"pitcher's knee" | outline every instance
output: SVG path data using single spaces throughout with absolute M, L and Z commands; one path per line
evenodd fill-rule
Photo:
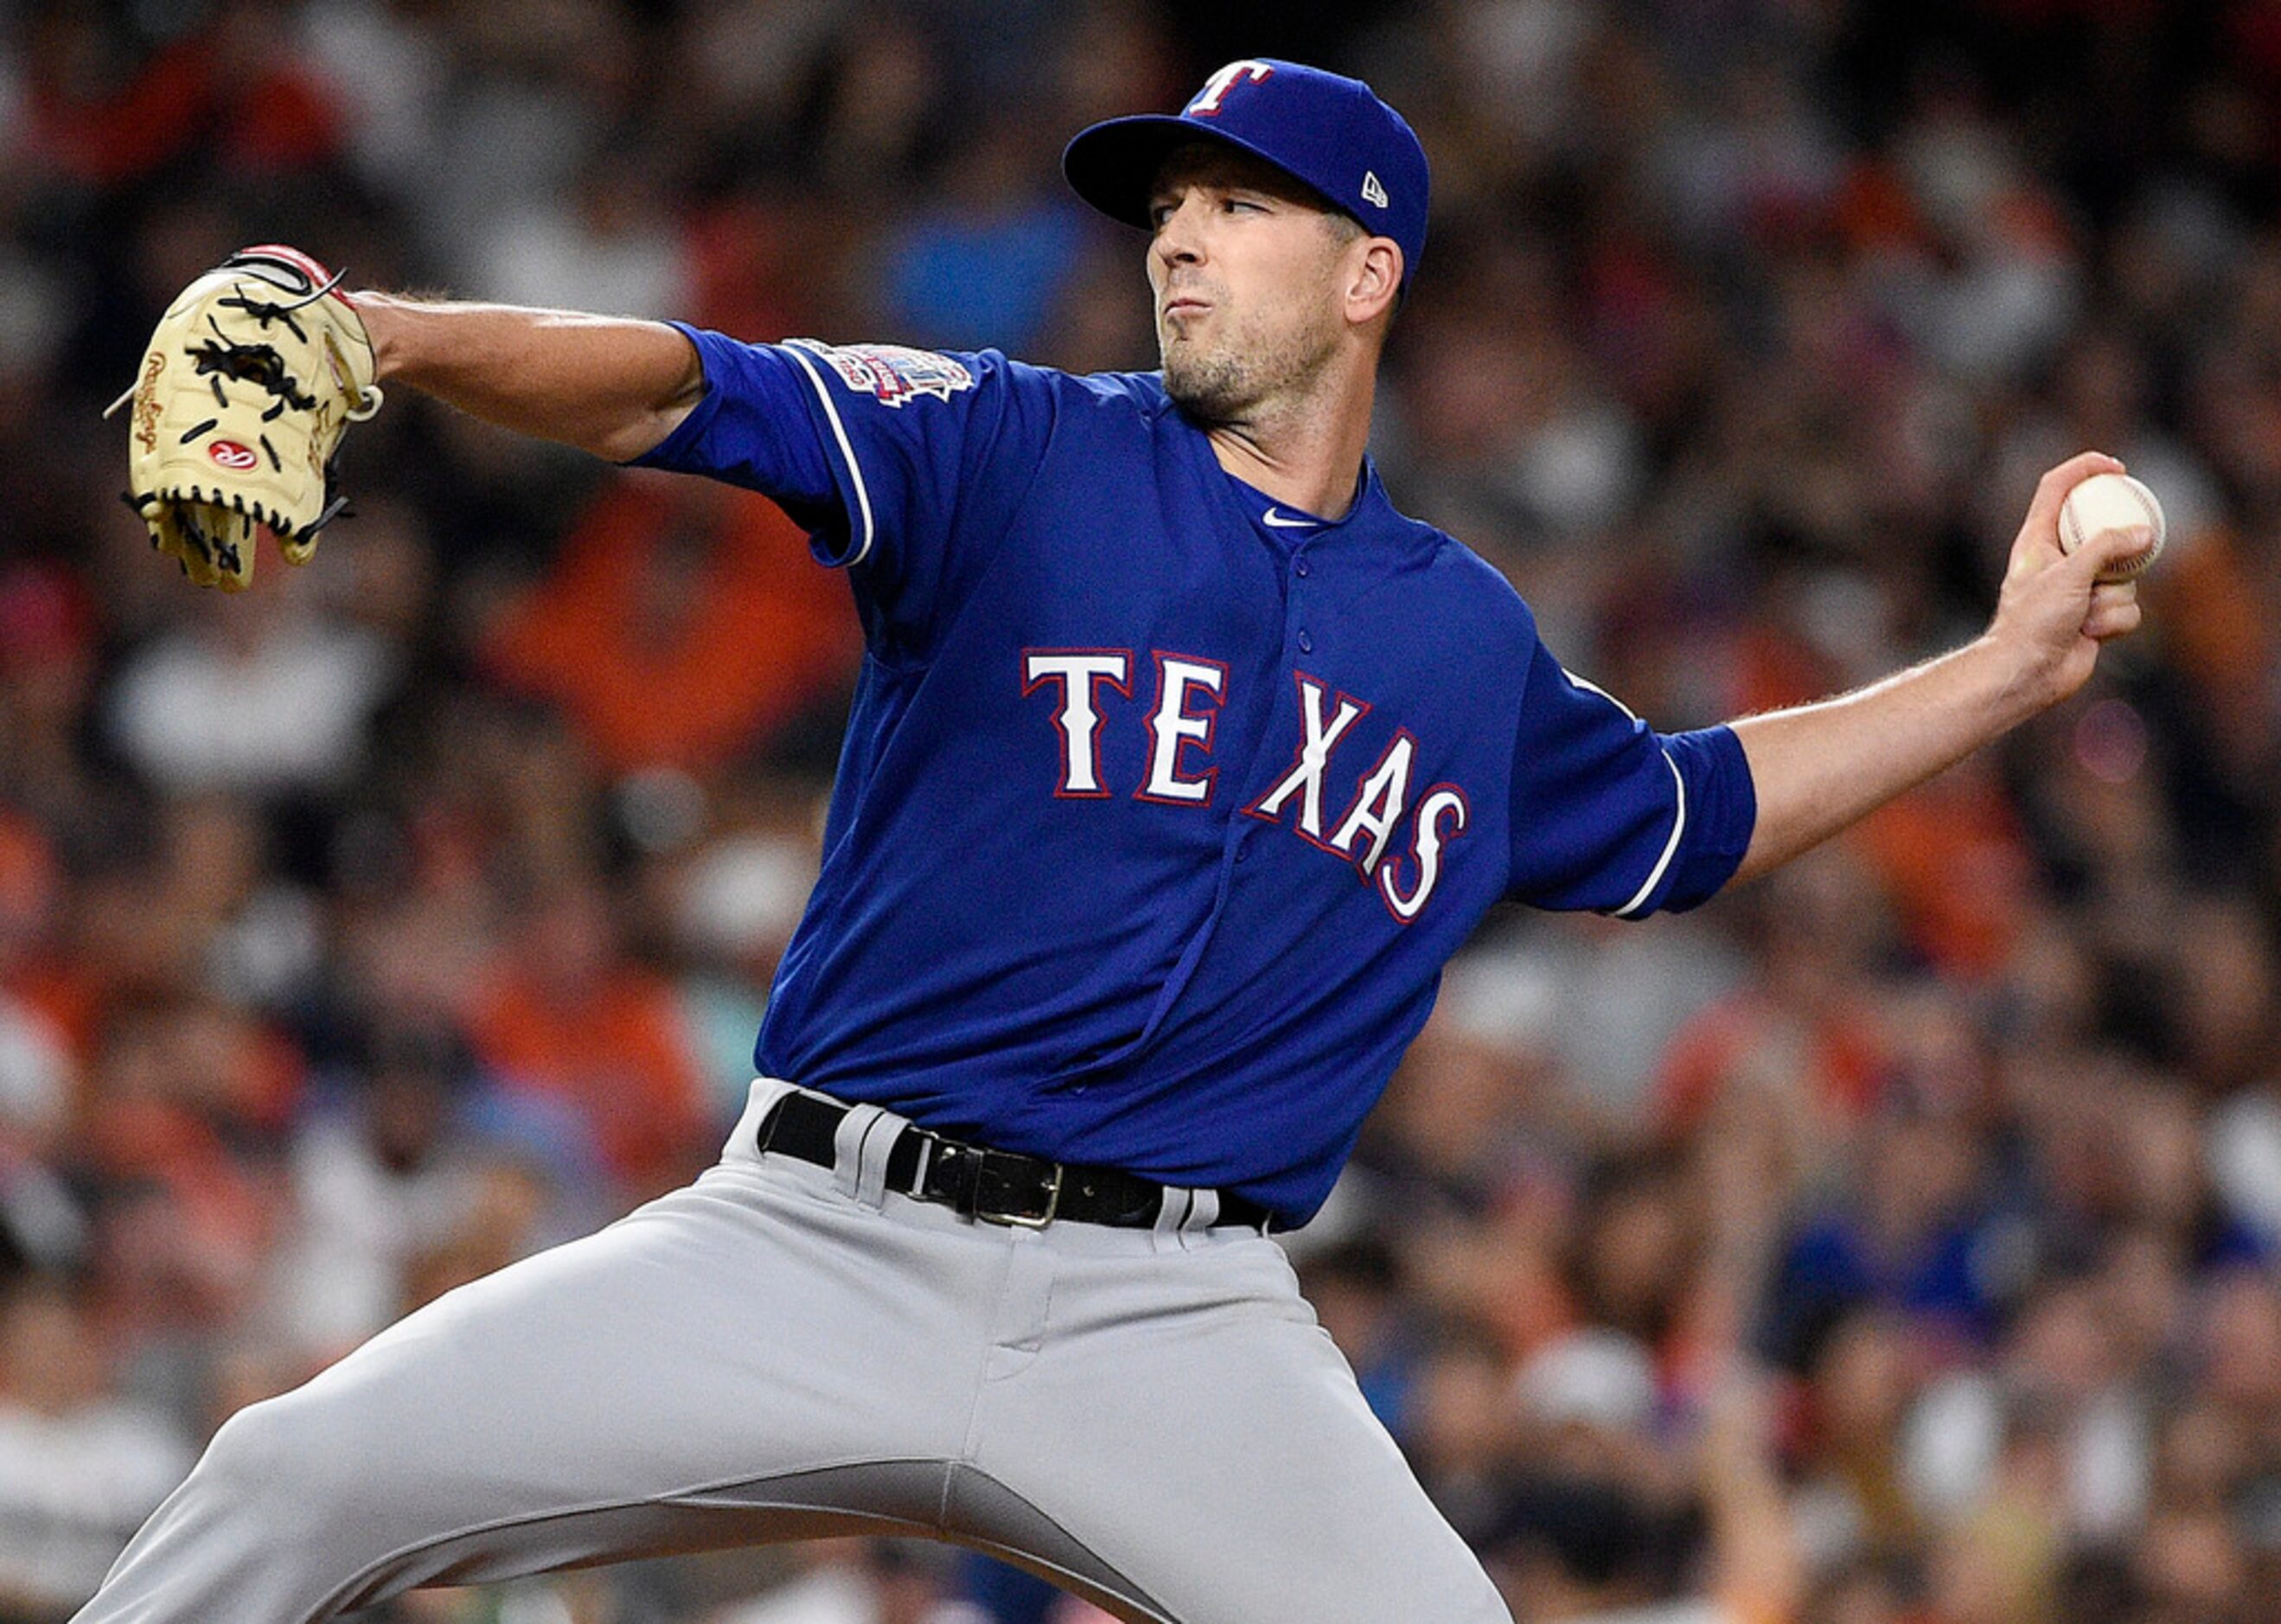
M 335 1616 L 344 1588 L 373 1564 L 383 1515 L 361 1461 L 355 1429 L 342 1427 L 337 1406 L 303 1390 L 248 1407 L 225 1422 L 186 1481 L 131 1543 L 82 1619 L 173 1624 L 226 1620 L 292 1624 Z
M 329 1435 L 323 1405 L 297 1392 L 254 1404 L 231 1416 L 214 1436 L 189 1481 L 224 1514 L 245 1518 L 271 1541 L 305 1535 L 319 1525 L 348 1513 L 343 1493 L 357 1478 L 354 1446 L 338 1435 Z

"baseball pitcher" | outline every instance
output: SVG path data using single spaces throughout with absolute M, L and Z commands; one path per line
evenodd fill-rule
M 1486 1624 L 1509 1616 L 1481 1566 L 1427 1501 L 1303 1298 L 1272 1233 L 1309 1220 L 1434 998 L 1441 967 L 1500 899 L 1632 917 L 1689 907 L 1805 849 L 2076 688 L 2139 611 L 2096 546 L 2062 555 L 2054 520 L 2072 483 L 2119 464 L 2088 453 L 2053 469 L 2032 497 L 1988 631 L 1956 652 L 1841 700 L 1695 732 L 1660 733 L 1555 660 L 1512 588 L 1457 539 L 1400 514 L 1365 453 L 1380 352 L 1427 242 L 1428 163 L 1409 125 L 1360 82 L 1289 62 L 1253 59 L 1221 68 L 1179 114 L 1117 119 L 1078 135 L 1063 162 L 1081 197 L 1143 232 L 1162 371 L 1078 377 L 982 353 L 794 340 L 764 345 L 674 325 L 341 291 L 304 255 L 258 248 L 200 282 L 161 328 L 133 395 L 134 502 L 194 581 L 244 585 L 265 524 L 304 557 L 334 499 L 325 471 L 343 426 L 408 386 L 515 430 L 768 493 L 809 529 L 819 563 L 847 571 L 869 644 L 830 810 L 821 876 L 771 994 L 749 1106 L 713 1170 L 603 1231 L 464 1288 L 411 1316 L 298 1390 L 239 1413 L 121 1558 L 82 1624 L 302 1624 L 429 1582 L 471 1582 L 642 1554 L 853 1530 L 924 1534 L 1001 1554 L 1130 1620 L 1164 1624 Z

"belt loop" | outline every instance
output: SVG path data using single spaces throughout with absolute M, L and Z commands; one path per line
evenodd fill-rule
M 884 1207 L 889 1153 L 906 1120 L 876 1105 L 860 1103 L 849 1109 L 836 1128 L 834 1176 L 841 1193 L 877 1210 Z
M 723 1146 L 723 1160 L 755 1163 L 761 1158 L 757 1141 L 760 1125 L 776 1102 L 796 1089 L 791 1083 L 773 1078 L 755 1077 L 749 1087 L 746 1105 Z
M 1162 1254 L 1175 1249 L 1187 1250 L 1183 1226 L 1194 1205 L 1194 1193 L 1187 1189 L 1167 1186 L 1163 1189 L 1157 1215 L 1153 1228 L 1154 1251 Z
M 1210 1229 L 1219 1220 L 1220 1194 L 1216 1188 L 1202 1188 L 1193 1192 L 1194 1202 L 1189 1214 L 1181 1226 L 1184 1232 L 1200 1232 Z

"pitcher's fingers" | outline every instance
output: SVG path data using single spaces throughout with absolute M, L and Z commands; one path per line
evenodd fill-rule
M 2094 640 L 2103 642 L 2132 632 L 2140 624 L 2143 610 L 2134 599 L 2094 606 L 2084 623 L 2083 634 Z
M 2039 480 L 2027 515 L 2027 525 L 2055 538 L 2059 511 L 2068 493 L 2078 483 L 2098 472 L 2123 472 L 2123 463 L 2107 453 L 2093 451 L 2077 453 L 2048 470 Z
M 2144 549 L 2149 538 L 2142 532 L 2123 527 L 2099 532 L 2070 557 L 2084 565 L 2094 577 L 2135 556 Z M 2099 583 L 2100 587 L 2122 585 L 2135 588 L 2135 576 L 2124 581 Z
M 2040 478 L 2027 514 L 2007 561 L 2006 580 L 2029 579 L 2061 561 L 2066 555 L 2059 542 L 2058 516 L 2067 494 L 2082 480 L 2098 473 L 2121 470 L 2120 461 L 2099 452 L 2081 452 L 2050 469 Z

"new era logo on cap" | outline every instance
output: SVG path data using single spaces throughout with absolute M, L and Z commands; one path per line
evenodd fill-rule
M 1426 236 L 1430 175 L 1423 149 L 1407 122 L 1360 81 L 1288 61 L 1243 58 L 1216 71 L 1179 115 L 1144 114 L 1109 120 L 1079 132 L 1063 155 L 1063 171 L 1079 196 L 1113 217 L 1148 229 L 1151 189 L 1159 166 L 1183 145 L 1202 138 L 1224 143 L 1264 159 L 1313 189 L 1327 204 L 1400 244 L 1405 284 L 1417 269 Z

